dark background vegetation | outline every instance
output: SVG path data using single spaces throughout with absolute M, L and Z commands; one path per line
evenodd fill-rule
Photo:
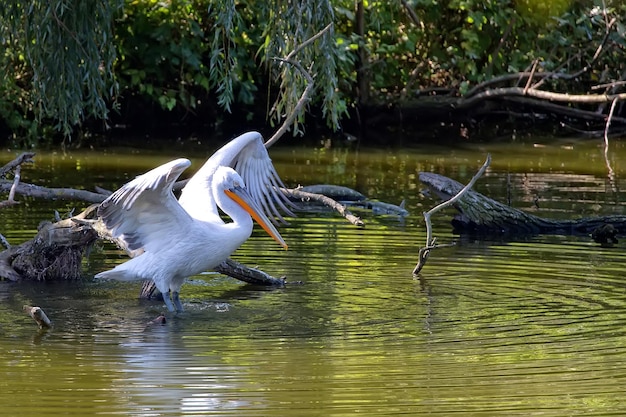
M 87 144 L 110 136 L 173 135 L 180 137 L 221 133 L 230 136 L 245 128 L 276 128 L 295 107 L 307 84 L 302 68 L 315 80 L 307 108 L 290 128 L 295 135 L 320 131 L 384 142 L 391 132 L 426 139 L 442 135 L 464 139 L 482 131 L 501 138 L 530 128 L 592 135 L 603 131 L 609 118 L 616 133 L 626 126 L 622 102 L 626 84 L 625 31 L 626 3 L 619 1 L 459 0 L 367 1 L 329 0 L 281 2 L 218 0 L 73 0 L 25 1 L 7 0 L 0 7 L 3 76 L 0 80 L 0 144 L 19 146 Z M 279 61 L 330 23 L 332 28 L 290 58 L 302 67 Z

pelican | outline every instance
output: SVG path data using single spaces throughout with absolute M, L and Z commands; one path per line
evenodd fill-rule
M 178 295 L 185 278 L 214 268 L 228 257 L 250 237 L 253 227 L 252 218 L 275 240 L 287 250 L 287 245 L 272 222 L 274 218 L 284 220 L 279 210 L 292 217 L 287 198 L 277 189 L 283 185 L 270 160 L 261 135 L 257 132 L 249 132 L 234 139 L 213 154 L 184 187 L 178 201 L 172 192 L 173 186 L 180 175 L 191 163 L 187 158 L 176 159 L 135 178 L 108 197 L 98 208 L 98 214 L 111 234 L 133 258 L 110 270 L 99 273 L 94 277 L 127 281 L 153 279 L 170 311 L 184 311 Z M 218 206 L 233 222 L 225 223 L 219 215 Z

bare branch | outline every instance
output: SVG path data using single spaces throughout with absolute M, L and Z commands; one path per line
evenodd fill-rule
M 297 68 L 307 80 L 307 86 L 304 91 L 293 110 L 284 121 L 281 126 L 270 139 L 265 142 L 265 147 L 268 148 L 280 139 L 299 114 L 301 110 L 309 99 L 314 86 L 314 81 L 310 74 L 297 62 L 280 58 L 273 58 L 276 60 L 282 61 L 290 64 Z
M 463 108 L 469 107 L 483 100 L 495 98 L 516 96 L 519 97 L 529 96 L 541 99 L 559 102 L 578 103 L 606 103 L 615 100 L 626 100 L 626 93 L 614 94 L 593 94 L 583 95 L 559 93 L 540 90 L 533 88 L 526 90 L 520 87 L 511 87 L 507 88 L 497 88 L 479 93 L 469 98 L 460 98 L 456 107 Z
M 8 200 L 9 202 L 13 202 L 16 200 L 14 200 L 16 189 L 20 181 L 21 175 L 21 165 L 19 165 L 15 168 L 14 175 L 14 181 L 9 193 Z
M 92 203 L 99 203 L 106 199 L 107 195 L 95 193 L 85 190 L 80 190 L 69 188 L 48 188 L 31 184 L 21 183 L 15 187 L 15 193 L 32 197 L 50 199 L 80 200 Z M 12 182 L 8 181 L 0 181 L 0 192 L 8 192 L 13 186 Z
M 16 158 L 0 168 L 0 177 L 4 176 L 7 172 L 22 164 L 27 162 L 32 164 L 32 157 L 36 154 L 31 152 L 25 152 L 20 155 Z
M 52 328 L 52 323 L 45 313 L 40 307 L 24 305 L 22 310 L 29 315 L 38 325 L 40 329 L 48 329 Z
M 296 105 L 293 110 L 284 121 L 281 126 L 272 137 L 265 142 L 265 147 L 268 148 L 278 141 L 287 130 L 299 114 L 304 106 L 308 102 L 314 86 L 314 81 L 311 75 L 302 67 L 300 63 L 292 60 L 293 57 L 300 51 L 315 41 L 332 28 L 333 23 L 331 23 L 314 35 L 305 41 L 288 54 L 285 58 L 273 58 L 275 60 L 290 64 L 298 70 L 307 81 L 307 85 Z
M 229 258 L 218 265 L 214 270 L 219 273 L 235 278 L 241 281 L 256 285 L 270 285 L 280 287 L 285 286 L 286 280 L 284 277 L 276 278 L 258 269 L 248 267 Z
M 612 167 L 608 156 L 609 144 L 609 140 L 608 136 L 611 122 L 613 115 L 617 102 L 615 99 L 612 103 L 605 127 L 604 138 L 605 145 L 604 148 L 604 155 L 605 163 L 607 167 L 609 181 L 614 192 L 618 190 L 615 185 L 615 173 Z
M 483 165 L 466 186 L 462 189 L 454 196 L 448 200 L 441 203 L 430 210 L 424 213 L 425 222 L 427 227 L 426 247 L 420 249 L 418 262 L 413 271 L 413 275 L 417 275 L 421 270 L 426 262 L 431 250 L 439 246 L 435 246 L 436 240 L 432 235 L 432 224 L 430 219 L 432 215 L 446 207 L 450 206 L 459 200 L 466 192 L 472 188 L 475 183 L 484 173 L 490 164 L 491 160 L 491 156 L 489 153 Z
M 325 27 L 317 33 L 310 38 L 305 41 L 292 51 L 285 58 L 285 60 L 289 60 L 294 56 L 300 51 L 312 43 L 319 38 L 325 33 L 332 28 L 333 24 L 332 22 Z
M 422 29 L 424 29 L 424 24 L 422 23 L 413 9 L 408 3 L 406 0 L 401 0 L 401 2 L 407 13 L 409 17 L 414 24 Z
M 365 225 L 363 221 L 358 217 L 353 215 L 345 206 L 330 198 L 324 195 L 306 192 L 295 189 L 280 189 L 284 192 L 294 197 L 303 201 L 313 200 L 321 203 L 336 211 L 354 225 L 360 227 L 364 227 Z

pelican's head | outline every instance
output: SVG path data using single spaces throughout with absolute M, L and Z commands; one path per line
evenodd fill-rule
M 272 223 L 247 190 L 244 182 L 240 175 L 233 169 L 229 167 L 221 166 L 215 171 L 213 182 L 215 188 L 222 189 L 226 195 L 249 214 L 270 236 L 287 250 L 288 246 L 280 234 Z

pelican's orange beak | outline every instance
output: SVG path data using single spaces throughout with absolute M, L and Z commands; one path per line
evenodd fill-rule
M 245 188 L 237 186 L 230 189 L 224 190 L 225 194 L 242 207 L 266 232 L 286 250 L 288 249 L 288 246 L 278 231 L 264 213 L 258 206 Z

